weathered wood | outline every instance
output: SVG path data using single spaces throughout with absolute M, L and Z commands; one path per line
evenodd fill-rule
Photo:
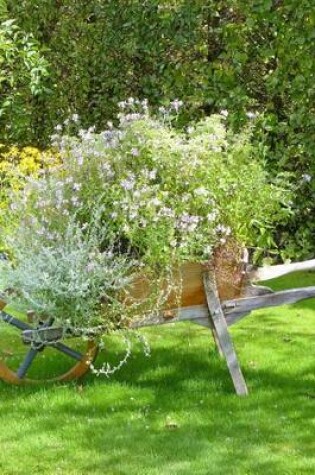
M 202 275 L 206 268 L 206 264 L 196 263 L 187 263 L 174 270 L 173 279 L 173 285 L 176 290 L 169 297 L 165 305 L 165 308 L 183 307 L 194 305 L 206 304 L 202 280 Z M 147 298 L 150 294 L 152 284 L 156 286 L 156 282 L 152 282 L 152 277 L 144 275 L 138 275 L 133 281 L 128 290 L 131 301 L 140 301 Z M 168 282 L 160 282 L 161 290 L 162 290 L 168 286 Z
M 207 305 L 195 305 L 197 306 L 183 307 L 185 308 L 176 309 L 172 311 L 173 317 L 165 319 L 162 314 L 158 315 L 150 315 L 138 321 L 131 323 L 130 328 L 135 329 L 144 327 L 160 325 L 179 322 L 191 321 L 191 322 L 212 329 L 211 324 L 209 320 L 209 311 Z M 237 321 L 250 313 L 251 312 L 232 312 L 234 313 L 226 317 L 226 321 L 228 326 L 230 326 L 237 322 Z
M 239 296 L 244 298 L 247 297 L 251 297 L 269 294 L 274 292 L 272 289 L 266 286 L 256 285 L 249 283 L 244 288 L 241 295 Z
M 306 287 L 304 288 L 270 293 L 263 295 L 239 299 L 225 300 L 221 304 L 228 327 L 232 325 L 244 317 L 248 315 L 251 311 L 256 309 L 295 303 L 302 300 L 315 297 L 315 287 Z M 208 309 L 207 305 L 195 305 L 191 306 L 167 311 L 167 319 L 163 313 L 159 314 L 150 315 L 140 321 L 132 323 L 131 328 L 134 328 L 178 322 L 191 321 L 206 327 L 211 327 L 208 316 Z
M 150 326 L 167 324 L 171 323 L 180 322 L 191 321 L 206 327 L 211 328 L 209 320 L 209 313 L 207 305 L 192 305 L 194 306 L 173 309 L 169 311 L 151 315 L 153 314 L 148 315 L 140 320 L 131 322 L 130 327 L 133 329 Z
M 222 302 L 222 306 L 224 313 L 230 324 L 233 324 L 233 316 L 237 317 L 240 314 L 248 313 L 256 309 L 295 303 L 302 300 L 315 297 L 315 287 L 313 286 L 303 288 L 281 291 L 270 294 L 260 296 L 230 300 Z
M 5 309 L 6 304 L 7 305 L 5 301 L 1 300 L 1 297 L 0 300 L 0 312 L 4 307 Z
M 211 259 L 211 263 L 208 263 L 208 266 L 214 273 L 216 281 L 216 286 L 220 300 L 235 298 L 240 297 L 247 282 L 246 270 L 248 266 L 248 253 L 246 248 L 242 248 L 233 238 L 229 238 L 225 243 L 220 245 L 214 249 L 213 255 Z M 202 280 L 202 287 L 204 285 Z
M 182 308 L 197 305 L 206 305 L 206 300 L 203 283 L 203 274 L 209 268 L 209 263 L 200 263 L 188 262 L 173 271 L 173 287 L 177 290 L 170 295 L 165 304 L 165 309 L 170 309 L 176 307 Z M 221 267 L 217 272 L 218 288 L 220 299 L 226 299 L 235 298 L 241 296 L 243 288 L 246 282 L 246 277 L 243 271 L 243 264 L 238 268 L 234 262 L 232 266 L 231 262 L 222 263 Z M 153 279 L 144 275 L 139 275 L 133 280 L 128 289 L 129 296 L 127 301 L 134 302 L 138 302 L 149 297 Z M 168 287 L 168 282 L 160 282 L 161 289 Z M 219 258 L 217 255 L 217 264 L 219 267 Z
M 216 255 L 216 278 L 221 284 L 216 286 L 218 288 L 220 300 L 224 300 L 262 294 L 271 290 L 266 287 L 252 285 L 250 281 L 267 280 L 285 275 L 292 272 L 306 270 L 315 270 L 315 259 L 296 263 L 262 267 L 257 269 L 243 269 L 243 261 L 238 265 L 230 256 L 222 251 L 220 255 Z M 171 295 L 166 304 L 166 308 L 171 308 L 177 306 L 183 308 L 198 305 L 206 304 L 202 275 L 208 268 L 210 263 L 194 263 L 188 262 L 179 267 L 174 273 L 174 287 L 178 289 L 178 295 Z M 130 287 L 130 293 L 132 298 L 136 300 L 140 300 L 149 296 L 152 281 L 144 276 L 139 276 L 134 281 Z M 163 289 L 163 282 L 161 286 Z
M 211 331 L 214 341 L 216 348 L 220 357 L 223 358 L 224 358 L 224 350 L 222 349 L 220 339 L 217 333 L 216 327 L 215 326 L 212 320 L 212 318 L 208 319 L 210 321 L 210 325 Z M 198 323 L 197 321 L 196 323 Z M 200 323 L 200 320 L 199 321 Z
M 231 338 L 229 334 L 224 314 L 222 309 L 221 304 L 216 286 L 215 276 L 213 272 L 210 271 L 204 274 L 204 285 L 206 297 L 211 319 L 212 319 L 220 344 L 222 351 L 227 363 L 228 369 L 232 378 L 235 390 L 238 395 L 247 395 L 248 391 L 233 345 Z
M 58 341 L 56 342 L 51 341 L 51 346 L 57 350 L 68 355 L 76 360 L 75 364 L 67 371 L 53 378 L 44 380 L 49 382 L 60 381 L 69 381 L 82 376 L 90 369 L 90 365 L 96 357 L 98 352 L 98 346 L 96 342 L 92 340 L 88 340 L 86 343 L 86 348 L 85 353 L 81 354 Z M 37 383 L 43 382 L 40 380 L 36 380 L 24 377 L 26 371 L 31 362 L 29 358 L 24 363 L 18 371 L 11 370 L 7 363 L 6 358 L 0 358 L 0 379 L 12 384 Z M 49 331 L 51 328 L 44 328 L 35 330 L 27 323 L 19 319 L 8 314 L 4 311 L 0 309 L 0 319 L 8 324 L 14 326 L 31 339 L 29 343 L 33 342 L 32 335 L 35 339 L 35 343 L 38 342 L 38 337 L 36 341 L 35 335 L 40 331 Z M 6 306 L 5 302 L 1 301 L 2 309 Z
M 306 261 L 293 263 L 270 266 L 265 266 L 248 271 L 248 276 L 249 280 L 258 281 L 265 281 L 286 275 L 293 272 L 315 270 L 315 259 Z
M 78 362 L 66 372 L 54 378 L 44 380 L 47 382 L 64 382 L 73 380 L 81 377 L 90 369 L 90 365 L 96 357 L 98 352 L 98 345 L 92 341 L 87 341 L 87 347 L 86 352 L 82 355 L 82 359 Z M 5 381 L 9 383 L 18 385 L 31 383 L 32 384 L 41 383 L 43 380 L 36 380 L 28 378 L 19 378 L 16 373 L 9 368 L 5 363 L 6 362 L 0 360 L 0 378 Z

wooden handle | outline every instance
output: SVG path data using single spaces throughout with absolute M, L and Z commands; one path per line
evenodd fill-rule
M 251 270 L 248 275 L 250 280 L 257 281 L 265 281 L 282 276 L 286 275 L 293 272 L 315 270 L 315 259 L 306 261 L 287 264 L 278 265 L 270 266 L 265 266 L 255 269 Z

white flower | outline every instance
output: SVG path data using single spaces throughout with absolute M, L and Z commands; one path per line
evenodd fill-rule
M 226 118 L 227 116 L 228 118 L 228 114 L 229 114 L 227 110 L 225 109 L 224 109 L 220 111 L 220 115 L 221 115 Z
M 138 157 L 140 154 L 138 148 L 133 147 L 131 150 L 131 154 L 136 157 Z
M 157 171 L 155 170 L 151 170 L 148 175 L 148 177 L 150 180 L 154 180 L 156 179 Z
M 216 219 L 217 213 L 214 211 L 208 214 L 207 215 L 207 219 L 209 222 L 213 222 Z
M 305 182 L 310 182 L 312 180 L 312 176 L 308 174 L 303 174 L 302 176 L 302 180 Z
M 177 113 L 179 109 L 183 104 L 183 101 L 181 101 L 177 99 L 174 100 L 174 101 L 170 103 L 170 104 L 174 109 Z
M 223 234 L 227 236 L 231 234 L 231 228 L 221 224 L 220 224 L 216 227 L 215 231 L 218 233 Z
M 211 246 L 207 245 L 209 246 L 205 246 L 203 250 L 204 252 L 204 254 L 209 255 L 211 255 L 212 251 L 213 250 Z
M 133 177 L 130 177 L 126 179 L 121 181 L 121 186 L 126 190 L 132 190 L 135 184 L 135 181 Z
M 158 198 L 154 198 L 149 202 L 154 206 L 158 206 L 162 203 L 161 202 Z
M 208 196 L 209 192 L 204 187 L 200 187 L 194 190 L 194 194 L 197 196 Z
M 219 146 L 211 146 L 211 150 L 214 152 L 221 152 L 222 150 L 223 149 Z
M 174 217 L 174 211 L 170 208 L 165 206 L 160 209 L 159 214 L 160 216 L 169 217 Z
M 256 117 L 257 119 L 258 114 L 254 112 L 249 111 L 249 112 L 246 113 L 247 118 L 251 120 L 255 119 Z

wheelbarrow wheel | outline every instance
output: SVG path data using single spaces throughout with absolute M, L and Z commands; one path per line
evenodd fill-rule
M 98 344 L 93 340 L 85 340 L 79 337 L 34 345 L 32 344 L 26 345 L 22 338 L 24 330 L 35 330 L 34 326 L 28 322 L 27 315 L 13 313 L 5 308 L 5 303 L 0 300 L 0 314 L 2 322 L 0 328 L 0 378 L 8 383 L 17 385 L 31 383 L 56 382 L 64 382 L 82 377 L 90 368 L 98 353 Z

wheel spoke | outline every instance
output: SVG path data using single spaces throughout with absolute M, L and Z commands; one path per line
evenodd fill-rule
M 54 321 L 53 317 L 44 321 L 28 322 L 26 315 L 13 316 L 6 312 L 0 300 L 0 321 L 6 324 L 0 332 L 10 347 L 4 350 L 2 356 L 0 353 L 0 378 L 12 384 L 21 384 L 44 381 L 66 381 L 83 376 L 89 369 L 91 364 L 97 356 L 97 344 L 91 340 L 84 342 L 80 336 L 57 331 L 59 327 L 53 327 Z M 43 352 L 48 350 L 48 358 L 36 358 L 37 354 Z M 52 338 L 53 330 L 56 334 L 56 340 Z M 41 375 L 36 379 L 32 377 L 37 374 Z M 65 338 L 67 341 L 62 341 L 58 338 Z M 25 345 L 30 345 L 26 350 Z M 58 353 L 53 357 L 53 352 Z M 60 363 L 54 361 L 60 359 Z
M 18 369 L 16 374 L 19 379 L 22 379 L 26 374 L 33 361 L 36 356 L 38 352 L 38 350 L 33 348 L 31 348 L 26 355 L 22 363 Z
M 63 343 L 58 342 L 51 345 L 49 345 L 53 347 L 65 354 L 76 360 L 80 361 L 82 360 L 84 355 L 77 351 L 63 344 Z
M 22 330 L 32 329 L 32 326 L 10 315 L 3 311 L 0 311 L 0 319 L 6 323 L 10 324 L 10 325 L 14 326 L 19 329 Z

